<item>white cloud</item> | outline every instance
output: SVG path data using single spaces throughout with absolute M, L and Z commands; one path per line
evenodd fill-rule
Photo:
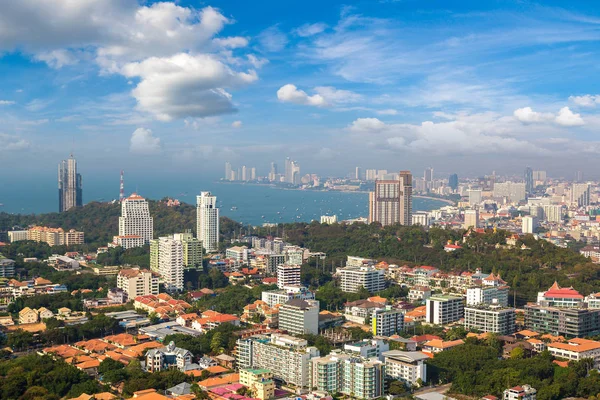
M 310 96 L 305 92 L 298 89 L 295 85 L 291 84 L 286 84 L 280 88 L 277 92 L 277 96 L 280 102 L 288 102 L 296 104 L 308 105 L 315 106 L 325 106 L 326 104 L 325 100 L 321 95 L 317 94 Z
M 378 110 L 375 112 L 379 115 L 397 115 L 398 113 L 398 111 L 394 109 L 386 109 L 382 110 Z
M 258 69 L 270 62 L 265 58 L 259 58 L 252 54 L 248 54 L 247 56 L 248 60 L 253 67 Z
M 579 113 L 574 113 L 567 107 L 562 107 L 559 112 L 555 119 L 555 122 L 560 125 L 569 127 L 576 126 L 580 126 L 585 124 L 584 120 L 581 117 Z
M 317 34 L 321 33 L 326 30 L 328 26 L 324 23 L 314 23 L 312 24 L 305 24 L 301 26 L 294 30 L 295 34 L 301 37 L 306 37 L 313 36 Z
M 28 141 L 17 136 L 0 133 L 0 152 L 19 151 L 28 149 L 30 147 L 30 143 Z
M 34 99 L 25 105 L 25 108 L 29 111 L 34 112 L 42 110 L 46 108 L 51 104 L 55 101 L 54 100 L 48 99 Z
M 548 113 L 542 113 L 533 111 L 531 107 L 524 107 L 514 111 L 514 117 L 521 122 L 526 124 L 535 123 L 555 123 L 558 125 L 568 127 L 580 126 L 585 124 L 584 120 L 581 118 L 580 114 L 573 113 L 568 107 L 564 107 L 559 110 L 558 114 Z
M 130 140 L 130 152 L 138 154 L 155 154 L 161 151 L 161 146 L 160 139 L 153 136 L 152 131 L 148 129 L 142 128 L 137 128 L 133 133 Z
M 37 60 L 42 61 L 49 65 L 50 67 L 58 69 L 63 67 L 63 66 L 75 64 L 79 61 L 77 57 L 74 53 L 64 49 L 59 49 L 50 51 L 37 53 L 34 58 Z
M 330 86 L 324 86 L 316 87 L 312 90 L 317 93 L 311 96 L 302 90 L 298 89 L 294 84 L 286 84 L 279 89 L 277 93 L 278 99 L 283 102 L 288 102 L 296 104 L 308 105 L 321 107 L 326 106 L 341 105 L 350 103 L 354 103 L 362 99 L 362 96 L 353 92 L 345 90 L 340 90 Z
M 142 80 L 132 92 L 138 103 L 138 108 L 143 111 L 151 113 L 159 120 L 168 121 L 175 118 L 196 117 L 204 117 L 230 113 L 235 111 L 230 95 L 224 88 L 236 88 L 253 82 L 258 78 L 253 70 L 246 72 L 235 72 L 212 55 L 202 54 L 194 56 L 185 53 L 181 53 L 168 58 L 161 58 L 153 57 L 138 63 L 131 63 L 124 66 L 121 72 L 126 77 L 138 77 Z
M 521 122 L 526 123 L 545 122 L 553 120 L 556 117 L 551 113 L 542 113 L 533 111 L 531 107 L 520 108 L 515 110 L 513 114 L 515 118 Z
M 600 104 L 600 95 L 595 95 L 585 94 L 587 95 L 577 96 L 571 96 L 570 95 L 569 100 L 579 106 L 584 107 L 594 107 L 597 105 L 595 104 Z
M 257 39 L 262 49 L 268 52 L 278 52 L 284 49 L 288 42 L 287 36 L 281 31 L 277 25 L 275 25 L 266 29 L 260 33 L 257 37 Z
M 376 118 L 358 118 L 347 128 L 350 133 L 356 137 L 357 142 L 387 150 L 444 155 L 467 155 L 496 153 L 519 154 L 548 154 L 549 150 L 539 146 L 533 142 L 508 136 L 507 131 L 512 131 L 516 123 L 513 119 L 501 117 L 490 113 L 458 116 L 455 120 L 440 122 L 425 121 L 420 124 L 387 124 Z M 522 126 L 521 129 L 531 129 Z M 521 137 L 523 132 L 518 132 Z
M 0 106 L 11 105 L 15 104 L 15 102 L 14 101 L 6 100 L 0 100 Z
M 212 42 L 221 47 L 234 49 L 237 48 L 242 48 L 248 46 L 248 39 L 244 37 L 229 37 L 225 38 L 216 38 Z
M 241 128 L 242 126 L 242 121 L 241 121 L 237 120 L 239 121 L 235 121 L 230 125 L 234 128 Z

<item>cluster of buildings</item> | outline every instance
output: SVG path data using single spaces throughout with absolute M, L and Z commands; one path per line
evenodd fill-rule
M 84 242 L 84 233 L 73 229 L 65 231 L 61 228 L 54 228 L 39 226 L 33 226 L 26 230 L 10 231 L 8 233 L 9 240 L 12 242 L 27 240 L 46 243 L 50 246 L 55 246 L 62 245 L 69 246 L 83 244 Z

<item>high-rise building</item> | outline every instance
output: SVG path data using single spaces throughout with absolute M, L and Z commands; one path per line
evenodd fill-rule
M 277 266 L 277 284 L 279 289 L 282 289 L 287 286 L 297 286 L 301 285 L 301 265 L 286 264 Z
M 471 209 L 473 210 L 465 210 L 464 215 L 464 221 L 463 228 L 466 229 L 470 228 L 470 227 L 474 228 L 478 228 L 479 226 L 479 210 L 475 209 Z
M 354 179 L 357 180 L 361 180 L 362 176 L 362 171 L 360 167 L 356 167 L 355 170 Z
M 468 190 L 469 204 L 471 206 L 475 206 L 480 204 L 482 200 L 482 190 L 478 189 L 470 189 Z
M 243 181 L 247 181 L 248 179 L 248 173 L 247 168 L 244 164 L 242 167 L 241 173 L 242 171 L 241 180 Z
M 256 172 L 256 168 L 254 167 L 253 166 L 250 170 L 250 180 L 254 181 L 255 180 L 257 179 Z
M 576 183 L 572 185 L 571 194 L 571 203 L 581 207 L 589 206 L 590 202 L 590 185 L 586 183 Z
M 492 332 L 501 335 L 509 335 L 515 333 L 515 322 L 516 316 L 514 308 L 508 308 L 498 305 L 482 305 L 478 306 L 469 306 L 464 309 L 464 326 L 466 330 L 475 330 L 479 332 Z
M 82 180 L 81 176 L 77 171 L 77 162 L 71 153 L 69 160 L 61 160 L 58 166 L 58 183 L 59 205 L 59 212 L 66 211 L 74 207 L 82 206 Z
M 445 325 L 460 320 L 463 316 L 464 311 L 463 298 L 449 295 L 435 295 L 426 300 L 426 323 Z
M 373 310 L 371 324 L 373 336 L 384 336 L 388 337 L 400 333 L 404 330 L 404 314 L 402 310 L 388 308 L 384 309 L 377 309 Z
M 183 249 L 182 242 L 171 237 L 159 237 L 158 271 L 167 291 L 171 292 L 176 291 L 180 291 L 184 289 L 183 269 Z
M 424 178 L 425 182 L 429 182 L 433 181 L 433 171 L 434 171 L 432 167 L 428 167 L 430 168 L 426 168 L 424 172 Z
M 367 181 L 373 181 L 377 179 L 377 170 L 375 169 L 367 169 L 366 171 L 366 175 L 365 177 Z
M 412 207 L 412 174 L 408 171 L 401 171 L 398 180 L 376 180 L 374 192 L 370 192 L 369 197 L 369 223 L 378 222 L 384 226 L 396 224 L 407 225 L 411 225 Z
M 129 300 L 131 300 L 138 296 L 153 295 L 157 295 L 159 292 L 159 281 L 157 275 L 145 269 L 135 268 L 129 269 L 121 269 L 117 275 L 117 287 L 121 289 L 126 293 Z
M 535 232 L 538 226 L 538 221 L 537 217 L 529 215 L 525 216 L 523 216 L 522 221 L 522 233 L 527 234 L 531 234 Z
M 518 202 L 522 201 L 526 199 L 526 183 L 520 183 L 512 182 L 508 181 L 510 182 L 496 183 L 494 185 L 493 193 L 494 197 L 505 197 L 511 202 Z
M 276 163 L 275 162 L 271 162 L 271 166 L 268 178 L 270 182 L 271 181 L 275 181 L 277 177 L 278 173 L 278 167 Z
M 450 175 L 448 181 L 448 186 L 454 191 L 456 191 L 458 187 L 458 176 L 455 172 L 454 174 Z
M 125 199 L 121 204 L 121 216 L 119 219 L 119 236 L 115 238 L 123 240 L 114 240 L 121 244 L 124 248 L 137 247 L 141 245 L 148 244 L 153 237 L 153 220 L 149 211 L 148 202 L 142 197 L 134 193 Z
M 232 180 L 232 167 L 230 162 L 226 162 L 225 165 L 225 180 Z
M 353 266 L 347 266 L 344 268 L 340 268 L 337 270 L 337 274 L 341 275 L 341 289 L 345 292 L 358 292 L 361 287 L 372 293 L 385 289 L 385 282 L 383 270 L 379 270 L 372 267 L 366 266 L 355 267 Z
M 541 170 L 535 171 L 534 169 L 533 174 L 533 178 L 534 182 L 538 181 L 541 182 L 545 182 L 547 178 L 547 176 L 546 171 Z
M 202 248 L 202 244 L 199 239 L 195 238 L 189 230 L 183 233 L 177 233 L 173 235 L 174 239 L 182 243 L 183 253 L 183 265 L 185 269 L 202 269 L 203 253 Z
M 217 207 L 217 198 L 210 193 L 212 192 L 201 192 L 201 195 L 197 196 L 197 237 L 202 243 L 205 250 L 209 252 L 214 252 L 218 250 L 219 238 L 219 210 Z
M 559 223 L 562 222 L 563 216 L 563 205 L 542 205 L 543 213 L 543 219 L 548 222 L 555 222 Z
M 525 169 L 524 173 L 525 189 L 527 194 L 531 194 L 533 192 L 534 186 L 533 171 L 531 167 L 527 166 Z
M 292 299 L 279 307 L 279 329 L 287 331 L 289 333 L 297 335 L 310 334 L 318 335 L 319 331 L 318 327 L 319 317 L 319 301 L 315 300 Z
M 583 182 L 584 176 L 583 171 L 577 171 L 575 176 L 576 182 Z

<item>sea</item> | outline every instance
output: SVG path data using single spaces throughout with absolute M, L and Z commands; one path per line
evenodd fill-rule
M 321 215 L 337 215 L 338 221 L 368 216 L 368 193 L 360 193 L 329 191 L 296 190 L 286 189 L 274 186 L 239 183 L 220 182 L 215 180 L 202 180 L 167 178 L 146 179 L 138 179 L 136 188 L 126 187 L 126 194 L 136 192 L 144 197 L 156 200 L 167 197 L 191 204 L 195 204 L 196 195 L 203 191 L 209 191 L 216 195 L 221 215 L 226 216 L 243 224 L 255 226 L 270 223 L 309 222 L 313 220 L 319 220 Z M 48 179 L 31 184 L 22 179 L 11 182 L 0 182 L 0 212 L 20 214 L 38 214 L 58 211 L 58 196 L 55 181 Z M 84 203 L 92 201 L 110 201 L 118 198 L 119 192 L 118 181 L 98 180 L 84 181 L 83 193 Z M 445 205 L 443 201 L 421 198 L 413 198 L 413 211 L 425 211 L 439 208 Z

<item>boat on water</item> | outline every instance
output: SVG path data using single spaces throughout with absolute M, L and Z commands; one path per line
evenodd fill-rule
M 232 206 L 231 209 L 231 211 L 234 211 L 238 209 L 236 206 Z

